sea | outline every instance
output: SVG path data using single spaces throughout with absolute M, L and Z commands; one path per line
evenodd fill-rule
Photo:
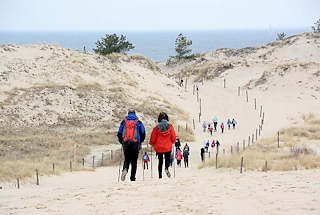
M 294 35 L 308 31 L 311 31 L 311 28 L 283 29 L 270 29 L 251 30 L 223 30 L 201 31 L 164 31 L 152 32 L 142 31 L 94 32 L 59 32 L 23 31 L 0 31 L 0 44 L 26 44 L 44 42 L 58 44 L 64 47 L 79 50 L 83 50 L 85 46 L 87 51 L 91 51 L 95 46 L 96 41 L 108 34 L 115 33 L 119 35 L 121 34 L 125 35 L 128 41 L 132 43 L 135 47 L 134 49 L 128 52 L 128 54 L 138 53 L 144 56 L 146 56 L 157 62 L 167 60 L 169 56 L 173 56 L 176 54 L 174 48 L 175 40 L 179 33 L 181 33 L 186 36 L 188 40 L 192 40 L 192 46 L 190 47 L 195 54 L 220 48 L 242 48 L 262 45 L 276 40 L 277 34 L 283 32 L 288 36 Z

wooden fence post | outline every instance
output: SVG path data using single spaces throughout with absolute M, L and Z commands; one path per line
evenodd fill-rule
M 111 156 L 110 157 L 112 161 L 113 159 L 113 150 L 111 150 Z
M 225 154 L 225 149 L 223 149 L 223 154 Z
M 242 173 L 243 163 L 243 157 L 241 157 L 241 162 L 240 169 L 240 173 Z
M 226 88 L 226 79 L 224 79 L 224 88 Z
M 238 96 L 240 96 L 240 85 L 238 88 Z
M 193 120 L 193 128 L 195 131 L 195 126 L 194 117 Z
M 72 161 L 70 159 L 70 165 L 69 163 L 70 171 L 71 173 L 72 171 Z
M 55 163 L 52 164 L 53 172 L 53 176 L 55 173 Z
M 216 153 L 216 170 L 218 167 L 218 153 Z
M 248 138 L 248 144 L 250 144 L 250 135 Z
M 93 156 L 92 161 L 92 168 L 96 167 L 95 166 L 95 156 Z
M 180 125 L 178 125 L 178 133 L 180 130 Z
M 254 132 L 252 135 L 252 143 L 254 143 Z
M 199 112 L 199 124 L 201 120 L 201 114 Z
M 18 177 L 17 180 L 17 188 L 20 189 L 20 182 Z
M 193 95 L 195 95 L 195 85 L 193 83 Z
M 39 173 L 37 168 L 36 171 L 36 185 L 39 185 Z
M 262 104 L 260 107 L 260 119 L 262 116 Z
M 267 172 L 268 168 L 267 163 L 267 159 L 265 162 L 265 172 Z
M 248 103 L 248 91 L 246 89 L 246 100 Z
M 256 142 L 258 139 L 258 129 L 256 127 Z
M 197 101 L 199 101 L 199 94 L 197 89 Z
M 265 113 L 263 111 L 262 122 L 262 126 L 264 122 Z
M 233 153 L 232 146 L 231 144 L 231 155 Z
M 254 105 L 256 111 L 256 97 L 254 100 Z
M 187 90 L 187 76 L 186 76 L 185 89 L 186 92 Z
M 279 138 L 280 135 L 278 130 L 277 137 L 278 135 L 277 141 L 278 139 L 277 143 L 278 141 L 278 148 L 279 148 L 280 136 Z
M 239 142 L 237 142 L 237 151 L 239 154 Z
M 103 167 L 104 161 L 104 153 L 102 152 L 101 167 L 102 165 Z
M 84 168 L 85 164 L 85 159 L 83 157 L 82 161 L 82 165 Z

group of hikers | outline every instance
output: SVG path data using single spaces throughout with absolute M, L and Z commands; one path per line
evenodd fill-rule
M 208 122 L 208 124 L 205 120 L 202 124 L 203 130 L 204 132 L 208 131 L 211 135 L 212 137 L 213 132 L 217 132 L 218 120 L 217 116 L 214 116 L 213 121 L 213 127 L 211 122 Z M 231 129 L 231 124 L 232 126 L 232 128 L 235 129 L 237 123 L 234 118 L 232 120 L 228 119 L 227 121 L 227 125 L 229 130 Z M 220 126 L 222 134 L 223 132 L 224 134 L 224 130 L 225 126 L 224 122 L 221 122 Z
M 203 145 L 201 147 L 200 151 L 201 161 L 204 162 L 205 160 L 205 155 L 206 151 L 208 154 L 209 150 L 210 142 L 209 140 L 204 140 Z M 211 143 L 211 147 L 214 148 L 215 148 L 216 146 L 217 154 L 220 146 L 220 144 L 219 140 L 215 140 L 213 139 Z
M 117 133 L 118 141 L 122 144 L 122 148 L 124 153 L 124 162 L 122 171 L 121 176 L 121 180 L 124 181 L 128 172 L 130 163 L 131 165 L 131 171 L 130 180 L 135 182 L 136 178 L 137 162 L 139 154 L 141 148 L 141 144 L 145 139 L 146 134 L 144 125 L 137 117 L 134 109 L 130 109 L 127 116 L 125 118 L 121 123 Z M 164 170 L 168 177 L 171 177 L 169 170 L 170 163 L 172 151 L 172 146 L 176 141 L 176 135 L 173 126 L 169 122 L 169 117 L 165 112 L 161 112 L 158 117 L 158 123 L 153 129 L 150 138 L 149 144 L 153 146 L 159 161 L 158 164 L 158 170 L 159 178 L 162 178 L 163 160 L 165 166 Z M 181 163 L 182 156 L 181 154 L 181 150 L 177 150 L 177 155 L 180 166 Z M 146 160 L 148 156 L 146 153 Z M 147 161 L 145 165 L 147 165 Z

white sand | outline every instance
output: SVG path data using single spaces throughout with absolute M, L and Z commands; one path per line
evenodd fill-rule
M 109 167 L 99 168 L 92 172 L 81 172 L 67 173 L 60 176 L 40 177 L 40 187 L 30 183 L 22 184 L 20 190 L 9 186 L 0 191 L 0 214 L 155 214 L 303 214 L 320 214 L 320 169 L 279 172 L 244 171 L 241 175 L 238 170 L 207 168 L 199 170 L 197 167 L 200 162 L 200 147 L 204 139 L 211 138 L 208 133 L 204 133 L 198 120 L 199 106 L 190 84 L 187 93 L 183 88 L 172 93 L 172 88 L 167 88 L 154 79 L 156 75 L 164 82 L 168 79 L 163 75 L 144 74 L 144 85 L 147 90 L 161 92 L 161 96 L 167 97 L 169 101 L 183 108 L 196 122 L 196 142 L 190 143 L 191 149 L 190 168 L 176 168 L 176 177 L 168 179 L 165 175 L 160 181 L 157 177 L 157 162 L 153 156 L 153 179 L 150 169 L 144 173 L 144 181 L 142 173 L 141 163 L 139 163 L 136 182 L 129 182 L 129 174 L 125 182 L 117 183 L 118 167 Z M 309 95 L 313 94 L 320 99 L 319 92 L 305 85 L 297 87 L 296 81 L 309 82 L 316 86 L 318 78 L 311 79 L 307 69 L 303 70 L 303 75 L 299 69 L 280 79 L 276 74 L 270 77 L 269 81 L 261 87 L 252 88 L 249 92 L 249 103 L 246 102 L 244 91 L 241 91 L 241 96 L 237 96 L 237 86 L 246 84 L 250 80 L 259 78 L 264 70 L 269 70 L 272 66 L 272 60 L 285 58 L 315 61 L 319 63 L 319 48 L 311 46 L 300 50 L 297 42 L 292 50 L 280 49 L 273 53 L 273 58 L 267 63 L 259 62 L 249 68 L 237 67 L 223 76 L 200 86 L 200 96 L 202 103 L 202 120 L 211 120 L 215 114 L 226 123 L 227 118 L 234 118 L 238 121 L 237 130 L 228 130 L 226 125 L 225 133 L 221 135 L 220 128 L 213 138 L 220 140 L 222 150 L 229 152 L 230 146 L 247 139 L 255 130 L 261 121 L 259 114 L 261 104 L 265 113 L 265 123 L 263 127 L 262 137 L 269 137 L 276 134 L 279 129 L 301 122 L 300 114 L 311 112 L 318 114 L 320 109 L 320 102 Z M 129 63 L 121 65 L 138 73 L 139 68 Z M 320 68 L 317 64 L 311 67 L 311 73 Z M 254 110 L 253 98 L 257 98 L 257 110 Z M 223 88 L 223 78 L 227 78 L 227 88 Z M 248 57 L 248 61 L 256 62 L 256 57 Z M 310 52 L 314 54 L 311 59 L 305 54 Z M 171 169 L 172 176 L 174 171 Z

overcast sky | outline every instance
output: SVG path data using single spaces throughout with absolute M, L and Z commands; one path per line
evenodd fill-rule
M 108 0 L 0 0 L 0 30 L 9 30 L 72 31 L 77 30 L 82 31 L 139 30 L 149 31 L 166 30 L 204 30 L 258 28 L 262 29 L 271 28 L 291 28 L 310 27 L 318 19 L 320 19 L 320 0 L 120 0 L 116 1 Z

